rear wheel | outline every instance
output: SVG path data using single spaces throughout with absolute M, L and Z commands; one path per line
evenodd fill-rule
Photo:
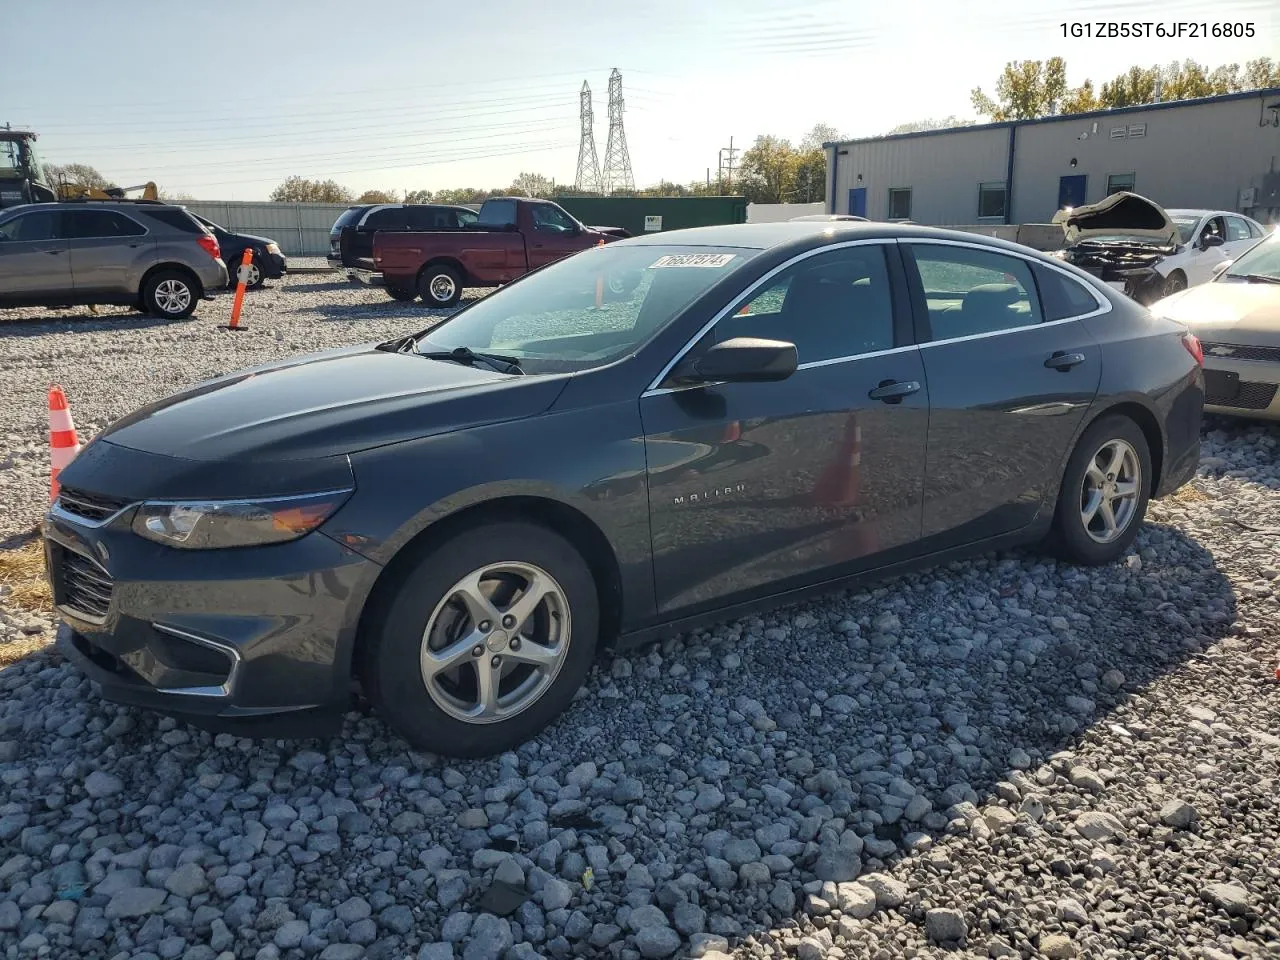
M 141 297 L 145 309 L 151 314 L 171 319 L 187 318 L 195 309 L 198 297 L 196 285 L 188 275 L 178 270 L 161 270 L 149 276 L 142 286 Z
M 386 290 L 390 297 L 398 301 L 411 301 L 415 299 L 417 294 L 412 290 L 396 287 L 387 287 Z
M 438 265 L 425 268 L 419 277 L 418 291 L 424 303 L 433 307 L 444 308 L 456 305 L 462 297 L 462 282 L 456 270 L 446 265 Z
M 416 748 L 452 756 L 485 756 L 507 750 L 536 735 L 568 706 L 591 666 L 600 623 L 595 583 L 584 559 L 570 543 L 546 528 L 522 521 L 485 522 L 432 548 L 401 581 L 387 608 L 366 637 L 360 675 L 370 699 L 393 728 Z
M 1115 415 L 1102 418 L 1085 431 L 1068 463 L 1059 496 L 1051 539 L 1056 552 L 1071 562 L 1089 565 L 1112 563 L 1126 552 L 1136 537 L 1144 517 L 1152 482 L 1151 458 L 1146 438 L 1136 423 L 1124 416 Z

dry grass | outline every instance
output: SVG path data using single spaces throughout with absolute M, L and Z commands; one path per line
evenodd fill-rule
M 52 612 L 52 595 L 45 573 L 42 541 L 36 540 L 13 549 L 0 550 L 0 584 L 10 587 L 11 591 L 2 601 L 4 606 L 11 611 L 18 610 L 34 613 L 48 614 Z M 0 644 L 0 668 L 9 666 L 31 654 L 49 646 L 50 641 L 47 636 L 34 636 Z
M 1207 501 L 1211 499 L 1207 494 L 1192 484 L 1188 483 L 1177 490 L 1171 499 L 1180 502 L 1200 502 Z
M 42 543 L 39 539 L 14 549 L 0 551 L 0 583 L 13 588 L 5 599 L 6 605 L 11 605 L 36 613 L 51 613 L 53 608 L 51 590 L 45 574 L 44 556 Z

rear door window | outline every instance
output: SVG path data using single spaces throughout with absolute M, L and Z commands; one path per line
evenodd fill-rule
M 926 301 L 933 341 L 993 333 L 1039 323 L 1043 317 L 1029 262 L 1019 258 L 986 250 L 938 244 L 914 243 L 910 245 Z
M 406 208 L 408 226 L 409 230 L 443 230 L 453 228 L 455 223 L 448 209 L 434 206 L 418 206 L 412 205 Z
M 1251 235 L 1249 228 L 1246 222 L 1241 217 L 1226 216 L 1227 232 L 1226 240 L 1228 243 L 1238 241 L 1250 239 Z
M 139 223 L 117 212 L 108 210 L 89 209 L 64 212 L 64 229 L 69 239 L 92 239 L 134 237 L 144 235 L 147 231 Z
M 405 230 L 408 225 L 407 219 L 403 208 L 389 208 L 370 212 L 362 223 L 362 229 L 371 232 L 379 230 Z

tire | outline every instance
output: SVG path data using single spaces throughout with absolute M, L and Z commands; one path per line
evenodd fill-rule
M 191 276 L 180 270 L 164 269 L 155 272 L 145 279 L 141 292 L 141 299 L 147 313 L 168 319 L 184 319 L 194 312 L 200 295 L 198 287 Z
M 1150 452 L 1144 434 L 1134 421 L 1122 415 L 1108 415 L 1090 426 L 1080 439 L 1068 462 L 1059 494 L 1050 540 L 1053 551 L 1068 562 L 1093 566 L 1114 562 L 1128 550 L 1136 537 L 1144 518 L 1153 479 Z M 1105 492 L 1110 489 L 1103 468 L 1110 466 L 1117 451 L 1121 454 L 1120 469 L 1111 473 L 1123 491 L 1125 482 L 1134 483 L 1133 496 L 1110 499 Z M 1109 502 L 1116 528 L 1115 533 L 1107 533 L 1106 506 Z M 1093 506 L 1087 525 L 1084 513 Z
M 365 693 L 386 721 L 415 748 L 453 757 L 482 757 L 506 751 L 533 737 L 568 707 L 593 662 L 599 631 L 599 605 L 595 582 L 583 557 L 568 541 L 542 526 L 520 521 L 483 522 L 434 546 L 400 579 L 396 591 L 364 637 L 359 672 Z M 483 613 L 470 613 L 480 605 L 463 606 L 455 592 L 471 580 L 488 599 L 499 616 L 526 595 L 521 589 L 534 575 L 550 590 L 510 641 L 497 622 L 480 634 Z M 498 662 L 497 710 L 508 709 L 506 716 L 482 718 L 480 670 L 493 677 L 493 661 Z M 424 651 L 452 648 L 459 653 L 453 667 L 424 662 Z M 548 647 L 564 649 L 538 669 L 519 659 L 536 651 L 546 655 Z
M 396 287 L 387 287 L 386 290 L 391 298 L 398 301 L 413 301 L 418 296 L 414 291 Z
M 456 270 L 446 265 L 436 265 L 424 269 L 419 277 L 418 292 L 425 304 L 431 307 L 442 308 L 452 307 L 460 301 L 463 288 L 461 278 Z
M 1185 275 L 1181 270 L 1174 270 L 1165 280 L 1162 296 L 1168 296 L 1180 292 L 1187 288 L 1187 281 Z

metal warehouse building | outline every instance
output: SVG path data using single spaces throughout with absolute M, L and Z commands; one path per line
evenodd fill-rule
M 1236 210 L 1265 223 L 1280 221 L 1280 88 L 1062 116 L 827 143 L 828 211 L 857 214 L 875 219 L 910 219 L 923 224 L 958 225 L 1047 222 L 1059 208 L 1094 202 L 1117 190 L 1133 190 L 1168 208 L 1192 207 Z

